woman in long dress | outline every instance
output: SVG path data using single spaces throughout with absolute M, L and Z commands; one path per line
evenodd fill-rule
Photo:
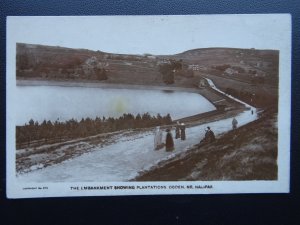
M 166 151 L 173 151 L 174 149 L 174 144 L 172 135 L 170 131 L 170 129 L 165 130 L 167 131 L 166 140 Z
M 157 126 L 154 138 L 154 149 L 157 150 L 161 149 L 163 147 L 162 138 L 163 135 L 161 130 L 159 126 L 158 128 Z

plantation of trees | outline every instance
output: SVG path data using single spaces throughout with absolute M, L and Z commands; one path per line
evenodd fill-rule
M 80 138 L 94 135 L 128 129 L 144 128 L 149 127 L 172 124 L 172 120 L 170 115 L 162 116 L 158 113 L 157 116 L 152 116 L 148 113 L 138 114 L 135 116 L 129 113 L 117 118 L 108 117 L 110 118 L 104 118 L 97 117 L 94 119 L 89 118 L 83 119 L 79 121 L 73 119 L 63 122 L 58 121 L 53 122 L 45 120 L 40 124 L 32 119 L 28 123 L 23 126 L 16 126 L 16 140 L 17 148 L 24 146 L 29 146 L 32 142 L 43 144 L 48 142 L 54 139 L 57 141 L 67 140 L 76 138 Z

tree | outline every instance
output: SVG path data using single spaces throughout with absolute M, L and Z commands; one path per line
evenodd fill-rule
M 173 84 L 174 82 L 174 73 L 173 69 L 174 70 L 172 65 L 170 64 L 162 64 L 161 66 L 160 64 L 159 71 L 162 75 L 163 82 L 167 84 Z
M 159 66 L 159 71 L 162 75 L 163 82 L 167 84 L 173 84 L 174 82 L 174 73 L 179 70 L 182 70 L 182 60 L 177 61 L 172 59 L 171 58 L 170 63 L 166 63 Z
M 172 119 L 170 115 L 171 114 L 167 114 L 164 118 L 165 122 L 165 124 L 171 124 L 172 123 Z
M 163 74 L 163 79 L 164 83 L 169 84 L 173 84 L 174 82 L 174 72 L 173 71 L 169 71 L 168 73 Z
M 173 68 L 173 69 L 177 70 L 181 70 L 182 68 L 182 59 L 181 59 L 177 61 L 175 60 L 171 60 L 171 65 Z
M 95 68 L 95 74 L 98 80 L 106 80 L 108 78 L 106 74 L 106 70 L 103 68 Z
M 31 126 L 35 125 L 34 124 L 34 120 L 32 119 L 30 119 L 29 124 Z

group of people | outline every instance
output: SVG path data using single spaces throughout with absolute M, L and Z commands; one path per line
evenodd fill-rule
M 163 132 L 161 128 L 157 126 L 154 138 L 154 149 L 157 150 L 161 149 L 165 146 L 166 151 L 173 151 L 174 149 L 174 143 L 173 138 L 170 127 L 166 129 L 167 135 L 166 133 L 165 144 L 163 141 Z M 175 138 L 177 139 L 186 140 L 186 134 L 185 130 L 186 128 L 184 123 L 181 123 L 177 122 L 175 129 Z M 200 142 L 200 144 L 204 144 L 209 143 L 215 141 L 215 135 L 214 133 L 209 126 L 205 129 L 205 134 L 203 139 Z M 234 119 L 233 117 L 232 124 L 232 128 L 234 131 L 237 127 L 238 122 L 235 117 Z
M 175 139 L 181 138 L 181 140 L 185 140 L 186 139 L 185 128 L 185 124 L 183 123 L 180 124 L 178 120 L 177 123 L 175 131 Z
M 158 150 L 164 147 L 166 148 L 166 151 L 173 151 L 174 149 L 174 143 L 172 134 L 170 128 L 167 128 L 166 131 L 167 132 L 166 136 L 165 143 L 163 143 L 163 133 L 160 127 L 157 127 L 156 130 L 154 140 L 154 146 L 155 150 Z M 185 130 L 186 128 L 184 123 L 181 123 L 177 122 L 177 124 L 175 128 L 175 137 L 176 139 L 180 138 L 182 140 L 186 140 L 186 135 Z

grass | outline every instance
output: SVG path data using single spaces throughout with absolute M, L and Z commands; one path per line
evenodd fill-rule
M 259 119 L 259 120 L 239 128 L 237 130 L 228 132 L 211 144 L 200 146 L 194 146 L 188 153 L 184 153 L 176 158 L 170 160 L 158 168 L 140 175 L 136 180 L 141 181 L 164 181 L 203 180 L 207 181 L 216 180 L 276 180 L 278 175 L 277 156 L 277 129 L 273 123 L 276 118 L 276 114 L 268 114 Z

